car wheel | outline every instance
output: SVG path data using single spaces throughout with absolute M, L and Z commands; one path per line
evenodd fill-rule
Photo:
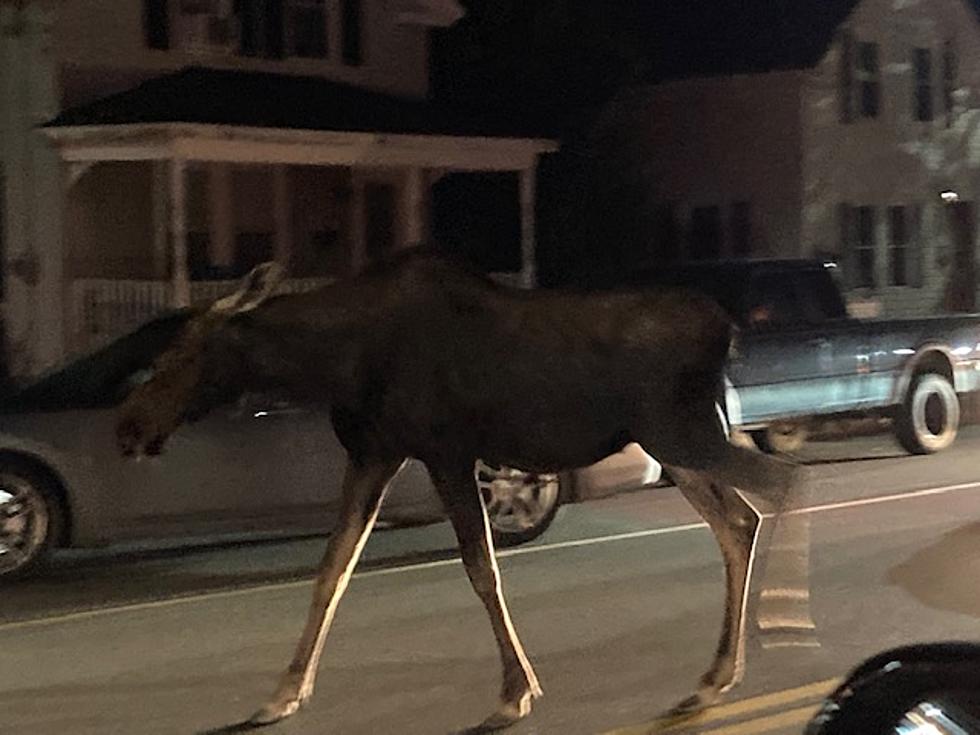
M 0 460 L 0 580 L 5 581 L 25 576 L 34 571 L 46 558 L 59 537 L 64 520 L 63 508 L 57 494 L 45 479 L 28 466 L 20 462 L 9 460 Z
M 777 453 L 790 453 L 800 450 L 806 442 L 809 435 L 808 429 L 801 424 L 785 422 L 780 422 L 761 430 L 756 430 L 749 432 L 756 446 L 763 452 L 768 454 Z
M 515 546 L 530 541 L 545 532 L 553 520 L 560 504 L 561 486 L 559 476 L 555 474 L 534 474 L 511 468 L 495 466 L 478 460 L 476 467 L 476 479 L 486 507 L 495 544 L 499 547 Z
M 905 400 L 900 408 L 894 424 L 895 435 L 903 448 L 913 454 L 927 454 L 940 451 L 950 446 L 956 438 L 960 419 L 960 407 L 955 389 L 947 378 L 937 373 L 921 373 L 914 376 Z

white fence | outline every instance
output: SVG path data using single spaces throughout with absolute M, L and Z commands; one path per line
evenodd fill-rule
M 78 279 L 72 283 L 72 298 L 71 351 L 77 353 L 90 351 L 136 328 L 147 321 L 171 309 L 172 284 L 166 281 L 116 280 L 112 279 Z M 191 282 L 191 298 L 193 303 L 205 303 L 227 295 L 239 285 L 239 280 Z M 287 279 L 279 286 L 278 293 L 298 293 L 316 289 L 332 282 L 332 278 Z

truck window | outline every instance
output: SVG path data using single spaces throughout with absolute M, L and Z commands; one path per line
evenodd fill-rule
M 823 268 L 819 269 L 801 270 L 794 274 L 794 279 L 804 318 L 808 323 L 819 323 L 831 320 L 843 319 L 847 317 L 847 311 L 839 290 L 830 272 Z
M 771 272 L 754 275 L 746 296 L 746 307 L 744 311 L 745 322 L 750 328 L 759 329 L 797 325 L 806 321 L 806 316 L 799 299 L 794 281 L 786 272 Z

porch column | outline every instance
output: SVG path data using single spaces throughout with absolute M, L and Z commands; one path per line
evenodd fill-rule
M 174 158 L 170 163 L 170 228 L 172 240 L 173 267 L 172 272 L 172 305 L 177 308 L 186 307 L 191 304 L 190 284 L 188 270 L 187 234 L 186 229 L 186 161 Z
M 520 171 L 519 178 L 521 221 L 521 262 L 520 283 L 522 288 L 533 288 L 536 282 L 536 262 L 535 215 L 537 176 L 537 160 L 531 166 Z
M 291 263 L 293 238 L 293 229 L 291 199 L 291 194 L 289 186 L 288 169 L 285 165 L 278 165 L 273 167 L 273 212 L 275 228 L 274 233 L 274 244 L 275 260 L 288 271 Z
M 234 263 L 234 222 L 232 169 L 228 164 L 216 163 L 208 166 L 208 206 L 209 252 L 211 263 L 221 268 L 231 267 Z
M 406 171 L 402 184 L 398 215 L 400 229 L 397 240 L 396 247 L 401 248 L 421 244 L 425 239 L 426 221 L 425 204 L 425 179 L 423 169 L 413 166 Z

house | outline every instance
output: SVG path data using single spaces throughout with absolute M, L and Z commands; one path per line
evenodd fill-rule
M 977 247 L 976 205 L 980 197 L 980 31 L 976 9 L 966 0 L 716 0 L 707 4 L 667 0 L 651 5 L 646 18 L 653 83 L 629 88 L 608 108 L 603 124 L 629 131 L 629 144 L 620 152 L 623 162 L 643 162 L 658 211 L 654 220 L 660 257 L 820 257 L 837 262 L 854 312 L 866 315 L 916 315 L 976 308 L 976 281 L 971 275 Z
M 527 285 L 534 281 L 534 224 L 535 174 L 539 155 L 554 148 L 551 140 L 531 136 L 508 120 L 477 119 L 427 102 L 429 30 L 452 23 L 463 13 L 454 0 L 35 0 L 0 4 L 0 241 L 3 320 L 12 372 L 26 376 L 94 347 L 162 311 L 218 296 L 231 288 L 235 278 L 260 261 L 275 259 L 288 268 L 287 290 L 304 290 L 356 271 L 385 252 L 425 240 L 431 224 L 432 190 L 451 172 L 505 172 L 516 179 L 514 209 L 521 214 L 512 280 Z

